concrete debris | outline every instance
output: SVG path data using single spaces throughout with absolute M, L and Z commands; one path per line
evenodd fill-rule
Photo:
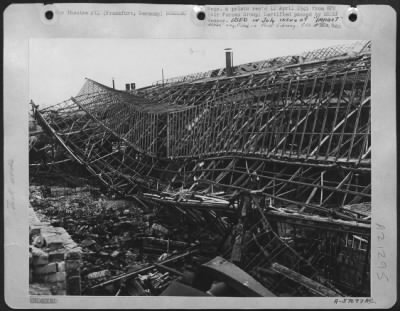
M 120 91 L 87 78 L 78 95 L 59 104 L 41 109 L 31 101 L 33 115 L 40 129 L 32 126 L 30 138 L 30 280 L 31 284 L 50 282 L 51 294 L 58 289 L 72 295 L 95 295 L 282 296 L 370 296 L 371 182 L 371 41 L 359 41 L 352 44 L 328 48 L 219 69 L 164 81 L 139 89 Z
M 71 234 L 74 241 L 82 251 L 82 261 L 80 265 L 80 274 L 83 293 L 92 294 L 90 288 L 101 282 L 126 273 L 153 262 L 161 262 L 169 258 L 173 254 L 178 254 L 190 248 L 200 244 L 199 240 L 203 240 L 202 248 L 208 253 L 213 254 L 212 250 L 208 249 L 207 240 L 211 238 L 215 240 L 215 233 L 206 230 L 196 235 L 196 239 L 191 239 L 189 227 L 185 226 L 181 230 L 171 227 L 171 221 L 176 223 L 177 219 L 167 218 L 162 213 L 158 215 L 144 211 L 133 202 L 113 200 L 106 200 L 93 197 L 86 193 L 70 196 L 46 197 L 36 187 L 31 187 L 31 193 L 30 202 L 39 216 L 49 224 L 58 224 Z M 45 235 L 36 235 L 32 237 L 35 241 L 39 236 L 45 241 L 39 246 L 48 248 L 47 254 L 40 248 L 33 246 L 33 263 L 42 265 L 39 273 L 46 273 L 59 266 L 42 266 L 48 263 L 48 258 L 55 259 L 64 254 L 57 252 L 57 240 L 55 235 L 49 235 L 49 231 L 55 233 L 60 229 L 47 229 Z M 169 273 L 160 273 L 155 267 L 150 273 L 138 275 L 138 280 L 132 284 L 140 284 L 144 291 L 138 291 L 144 294 L 160 293 L 172 279 Z M 120 295 L 126 293 L 126 289 L 118 294 Z M 32 234 L 39 232 L 30 230 Z M 113 291 L 114 287 L 108 288 Z
M 71 238 L 64 228 L 56 227 L 51 226 L 49 222 L 41 222 L 38 218 L 44 218 L 44 215 L 37 216 L 33 209 L 29 207 L 30 233 L 29 260 L 30 282 L 30 292 L 36 294 L 73 295 L 73 294 L 80 295 L 80 287 L 70 285 L 70 277 L 79 277 L 75 283 L 80 284 L 80 267 L 81 263 L 80 254 L 81 250 Z M 36 192 L 34 197 L 36 201 L 43 198 Z M 75 258 L 72 266 L 70 258 Z

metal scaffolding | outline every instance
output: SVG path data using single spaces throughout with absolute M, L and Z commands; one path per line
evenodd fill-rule
M 134 94 L 109 88 L 88 78 L 78 95 L 62 103 L 36 112 L 39 121 L 76 161 L 85 165 L 89 171 L 118 192 L 132 195 L 139 184 L 150 192 L 174 188 L 173 181 L 190 188 L 194 183 L 215 185 L 223 189 L 242 189 L 255 190 L 251 182 L 254 177 L 264 191 L 280 200 L 289 200 L 312 206 L 325 207 L 331 203 L 343 206 L 370 200 L 370 159 L 371 151 L 370 128 L 370 56 L 367 43 L 359 54 L 341 55 L 337 48 L 322 50 L 322 55 L 336 57 L 321 61 L 316 52 L 310 53 L 316 60 L 296 64 L 277 69 L 236 76 L 228 79 L 202 80 L 191 83 L 180 83 L 166 87 L 156 87 Z
M 335 47 L 233 67 L 234 76 L 226 77 L 223 69 L 172 79 L 130 92 L 116 90 L 89 79 L 75 97 L 54 106 L 35 111 L 36 119 L 43 128 L 74 161 L 82 165 L 110 189 L 126 197 L 134 197 L 145 202 L 194 210 L 205 209 L 221 215 L 238 211 L 239 207 L 232 203 L 236 195 L 244 191 L 264 198 L 254 206 L 261 211 L 268 206 L 270 210 L 260 213 L 281 224 L 324 229 L 330 240 L 329 232 L 352 233 L 368 241 L 370 233 L 371 169 L 371 44 L 363 41 L 349 46 Z M 281 242 L 274 244 L 272 235 L 268 243 L 277 247 L 281 245 L 290 254 L 290 247 Z M 289 267 L 298 271 L 298 262 Z M 286 273 L 285 267 L 275 267 Z M 266 251 L 260 244 L 260 252 Z M 256 266 L 256 260 L 248 266 Z

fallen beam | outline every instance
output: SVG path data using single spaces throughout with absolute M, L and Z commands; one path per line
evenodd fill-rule
M 369 224 L 355 221 L 350 221 L 346 220 L 329 218 L 316 215 L 309 215 L 297 213 L 291 213 L 280 210 L 270 210 L 266 212 L 269 219 L 276 221 L 280 221 L 285 223 L 307 227 L 311 227 L 324 230 L 330 231 L 347 232 L 355 234 L 370 235 L 371 225 Z
M 280 264 L 275 262 L 271 265 L 271 269 L 276 272 L 297 283 L 303 286 L 309 290 L 309 291 L 318 296 L 325 297 L 337 297 L 342 295 L 311 279 Z
M 144 268 L 131 272 L 120 275 L 114 278 L 98 284 L 90 288 L 93 289 L 107 285 L 118 281 L 137 276 L 139 274 L 141 274 L 151 270 L 157 267 L 154 263 Z M 185 253 L 167 259 L 163 261 L 158 263 L 159 264 L 164 265 L 168 263 L 172 262 L 185 257 L 194 253 L 198 251 L 195 248 L 194 250 L 190 250 L 185 252 Z

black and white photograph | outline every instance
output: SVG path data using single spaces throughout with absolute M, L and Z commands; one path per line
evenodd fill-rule
M 4 224 L 4 301 L 8 309 L 390 309 L 397 304 L 397 214 L 396 89 L 396 11 L 388 5 L 307 4 L 243 4 L 215 5 L 124 3 L 11 4 L 4 12 Z
M 371 195 L 371 40 L 132 40 L 32 39 L 30 43 L 29 118 L 29 295 L 136 296 L 295 297 L 370 297 Z

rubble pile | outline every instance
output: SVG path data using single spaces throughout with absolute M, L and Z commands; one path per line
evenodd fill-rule
M 53 227 L 49 222 L 41 221 L 31 206 L 29 209 L 29 273 L 30 293 L 37 295 L 46 295 L 50 294 L 59 295 L 80 295 L 81 291 L 80 282 L 81 249 L 77 245 L 63 227 Z
M 69 233 L 82 250 L 82 262 L 80 271 L 81 279 L 82 294 L 87 295 L 94 294 L 111 295 L 156 295 L 179 275 L 179 271 L 175 273 L 154 267 L 147 269 L 152 263 L 161 262 L 175 255 L 197 246 L 204 251 L 196 255 L 195 259 L 202 263 L 214 255 L 222 238 L 209 230 L 205 227 L 206 218 L 202 224 L 200 216 L 193 224 L 173 213 L 159 213 L 139 206 L 136 202 L 121 200 L 110 200 L 102 195 L 96 197 L 89 192 L 84 191 L 65 196 L 54 196 L 51 187 L 46 189 L 32 186 L 30 190 L 30 202 L 32 206 L 39 215 L 53 226 L 62 227 Z M 96 291 L 90 289 L 98 284 L 114 278 L 144 268 L 145 271 L 130 279 L 109 284 Z M 186 267 L 186 262 L 179 261 L 179 268 Z M 193 230 L 196 225 L 198 230 Z
M 44 197 L 40 189 L 31 189 L 31 203 L 34 209 L 46 217 L 50 224 L 65 228 L 82 249 L 82 266 L 81 271 L 83 291 L 86 287 L 106 278 L 126 272 L 131 266 L 143 263 L 138 251 L 131 242 L 136 235 L 144 233 L 145 227 L 140 210 L 131 205 L 121 201 L 107 202 L 101 197 L 96 200 L 88 193 L 84 192 L 68 196 Z
M 39 183 L 41 187 L 31 187 L 31 205 L 54 227 L 65 228 L 82 249 L 82 268 L 79 272 L 84 295 L 163 295 L 162 289 L 169 283 L 167 294 L 198 293 L 185 287 L 191 285 L 203 294 L 245 295 L 328 296 L 346 294 L 357 297 L 370 295 L 371 242 L 371 41 L 359 41 L 349 44 L 325 48 L 232 67 L 232 51 L 226 53 L 226 67 L 135 89 L 117 90 L 87 78 L 79 93 L 60 103 L 42 108 L 31 100 L 32 114 L 40 129 L 31 122 L 29 143 L 30 183 Z M 226 278 L 226 285 L 214 283 L 199 270 L 205 263 L 207 269 Z M 195 272 L 199 280 L 180 284 L 177 280 L 189 271 Z M 251 293 L 247 289 L 249 275 L 257 281 Z M 271 292 L 259 290 L 261 285 L 267 287 Z M 115 195 L 125 200 L 109 199 Z M 219 256 L 231 262 L 227 265 Z

